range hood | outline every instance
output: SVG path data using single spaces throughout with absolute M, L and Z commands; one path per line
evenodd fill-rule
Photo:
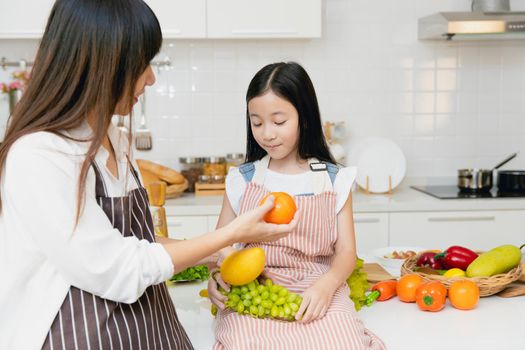
M 418 38 L 421 40 L 480 40 L 525 39 L 525 12 L 473 12 L 441 12 L 418 19 Z

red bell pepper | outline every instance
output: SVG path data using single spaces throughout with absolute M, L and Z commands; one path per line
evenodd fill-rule
M 466 270 L 470 263 L 478 257 L 478 254 L 467 248 L 459 246 L 451 246 L 446 250 L 442 253 L 435 255 L 435 258 L 443 264 L 446 269 L 457 268 L 462 270 Z
M 419 257 L 416 263 L 417 266 L 422 267 L 426 266 L 436 270 L 442 270 L 443 266 L 441 262 L 435 258 L 436 254 L 437 253 L 431 252 L 423 252 Z

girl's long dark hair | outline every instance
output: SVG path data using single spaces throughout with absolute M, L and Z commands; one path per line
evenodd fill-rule
M 299 134 L 298 154 L 301 159 L 316 158 L 321 161 L 336 163 L 328 148 L 323 132 L 317 97 L 312 83 L 307 73 L 302 66 L 294 62 L 268 64 L 257 72 L 249 85 L 246 97 L 246 105 L 252 99 L 271 91 L 292 104 L 298 112 L 299 120 Z M 262 159 L 267 153 L 256 141 L 252 133 L 248 107 L 246 113 L 247 137 L 246 162 L 251 162 Z
M 147 68 L 154 56 L 159 52 L 162 42 L 162 35 L 158 20 L 149 7 L 141 0 L 57 0 L 52 9 L 34 63 L 30 80 L 24 94 L 9 119 L 6 133 L 0 149 L 0 175 L 3 170 L 8 152 L 13 143 L 24 135 L 40 131 L 50 132 L 65 137 L 63 132 L 80 126 L 89 115 L 97 115 L 97 121 L 91 139 L 75 141 L 89 141 L 90 145 L 80 171 L 77 192 L 77 208 L 76 221 L 78 222 L 85 198 L 86 177 L 92 160 L 100 147 L 107 132 L 112 116 L 119 101 L 124 101 L 130 109 L 133 104 L 135 86 L 138 79 Z

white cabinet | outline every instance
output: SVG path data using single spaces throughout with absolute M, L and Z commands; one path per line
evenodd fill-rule
M 165 38 L 177 39 L 216 38 L 316 38 L 321 37 L 322 0 L 268 0 L 264 1 L 256 0 L 145 0 L 157 16 Z M 41 38 L 53 4 L 56 0 L 18 0 L 9 2 L 3 5 L 0 11 L 0 39 L 6 39 Z
M 391 246 L 420 246 L 425 248 L 444 249 L 452 245 L 460 245 L 479 250 L 487 250 L 505 244 L 522 245 L 525 238 L 525 210 L 520 210 L 506 211 L 475 211 L 453 212 L 414 212 L 390 213 L 390 225 L 389 229 Z
M 181 239 L 189 239 L 208 232 L 208 225 L 207 216 L 168 216 L 167 219 L 168 231 L 168 235 L 170 238 Z
M 357 256 L 368 253 L 377 248 L 388 246 L 388 238 L 389 234 L 388 227 L 388 213 L 354 213 L 354 224 L 357 249 Z
M 182 239 L 189 239 L 215 230 L 216 225 L 218 220 L 218 216 L 212 215 L 209 216 L 205 215 L 187 215 L 185 216 L 167 216 L 168 234 L 169 238 Z
M 207 26 L 209 38 L 316 38 L 321 36 L 322 0 L 267 0 L 263 1 L 257 0 L 207 0 Z
M 0 39 L 9 39 L 18 38 L 25 39 L 40 38 L 43 33 L 53 4 L 55 0 L 19 0 L 15 1 L 10 1 L 2 2 L 0 12 Z
M 156 15 L 160 23 L 164 38 L 206 38 L 206 0 L 145 0 Z
M 208 232 L 211 232 L 215 230 L 219 217 L 218 215 L 214 216 L 208 216 L 207 219 L 208 228 Z

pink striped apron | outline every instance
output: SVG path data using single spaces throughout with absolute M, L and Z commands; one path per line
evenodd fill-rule
M 385 349 L 383 342 L 366 328 L 358 318 L 352 302 L 349 297 L 349 288 L 345 282 L 336 292 L 326 315 L 322 318 L 306 324 L 265 319 L 258 319 L 236 313 L 230 310 L 218 311 L 215 331 L 216 339 L 214 349 L 310 349 L 314 350 L 327 349 Z M 247 247 L 259 246 L 266 251 L 266 267 L 275 283 L 285 286 L 292 292 L 301 294 L 321 276 L 329 271 L 337 239 L 336 216 L 336 194 L 333 190 L 332 184 L 326 171 L 311 173 L 314 193 L 294 196 L 301 217 L 297 229 L 288 236 L 275 242 L 247 244 Z M 240 204 L 240 214 L 258 206 L 261 199 L 271 191 L 262 186 L 269 160 L 266 156 L 260 162 L 256 162 L 255 174 L 252 181 L 248 183 Z

